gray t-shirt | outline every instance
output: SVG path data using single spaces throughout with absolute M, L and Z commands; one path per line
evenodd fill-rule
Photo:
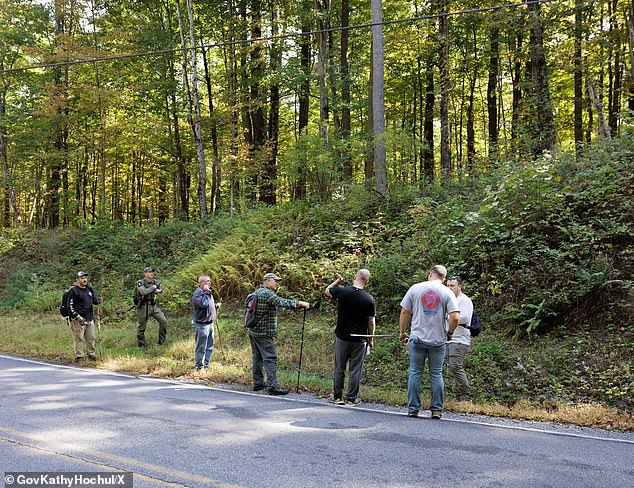
M 415 337 L 423 343 L 435 346 L 445 344 L 447 337 L 448 324 L 447 319 L 448 314 L 459 310 L 454 293 L 439 280 L 433 280 L 418 283 L 410 287 L 399 305 L 411 314 L 411 328 L 410 337 Z

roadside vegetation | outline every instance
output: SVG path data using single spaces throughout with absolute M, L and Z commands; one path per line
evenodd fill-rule
M 326 395 L 331 387 L 334 310 L 322 290 L 340 271 L 349 281 L 357 267 L 366 266 L 373 272 L 368 291 L 378 299 L 377 334 L 397 334 L 399 302 L 410 284 L 425 278 L 431 264 L 444 263 L 451 274 L 461 275 L 485 327 L 468 354 L 466 367 L 475 395 L 473 403 L 454 403 L 450 373 L 446 375 L 447 408 L 457 411 L 561 422 L 632 431 L 634 398 L 634 245 L 634 140 L 625 138 L 592 150 L 575 163 L 567 154 L 551 156 L 529 164 L 502 167 L 478 178 L 466 178 L 450 183 L 392 190 L 388 199 L 354 185 L 332 202 L 311 201 L 241 210 L 235 217 L 220 213 L 201 223 L 175 222 L 139 228 L 115 222 L 100 222 L 80 229 L 46 230 L 4 230 L 0 239 L 0 351 L 61 362 L 72 360 L 71 334 L 56 310 L 63 291 L 73 283 L 76 270 L 90 271 L 92 285 L 105 299 L 100 308 L 104 357 L 96 366 L 119 371 L 245 385 L 250 383 L 250 347 L 240 323 L 240 303 L 269 269 L 284 277 L 282 296 L 307 299 L 313 307 L 307 315 L 301 385 L 304 390 Z M 406 401 L 408 354 L 395 338 L 382 338 L 368 359 L 361 394 L 364 400 L 403 405 Z M 193 344 L 189 300 L 199 274 L 210 274 L 215 296 L 224 302 L 212 367 L 203 373 L 193 372 Z M 136 348 L 134 312 L 130 310 L 133 285 L 146 265 L 154 265 L 165 292 L 161 304 L 169 320 L 168 345 L 156 346 L 156 325 L 150 321 L 146 353 Z M 281 379 L 288 387 L 295 386 L 301 330 L 301 312 L 281 314 L 279 348 Z

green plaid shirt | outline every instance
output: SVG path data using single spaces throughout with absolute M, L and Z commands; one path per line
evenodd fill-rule
M 248 331 L 252 336 L 267 337 L 277 337 L 277 307 L 293 308 L 297 308 L 298 304 L 298 300 L 281 298 L 272 290 L 261 284 L 255 292 L 257 296 L 256 313 L 257 324 Z

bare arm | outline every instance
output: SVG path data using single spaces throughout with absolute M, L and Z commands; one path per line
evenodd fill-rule
M 447 334 L 449 339 L 450 339 L 458 325 L 459 325 L 460 314 L 459 310 L 454 312 L 449 313 L 449 328 Z
M 344 281 L 343 277 L 338 273 L 336 273 L 336 277 L 337 277 L 331 284 L 326 287 L 325 292 L 324 292 L 327 297 L 332 298 L 330 291 L 332 288 L 337 286 Z
M 408 328 L 410 316 L 410 312 L 403 308 L 401 309 L 399 320 L 400 333 L 399 340 L 405 344 L 409 341 L 409 337 L 406 332 L 407 328 Z
M 375 316 L 368 317 L 368 327 L 367 331 L 368 335 L 373 336 L 375 333 L 375 318 Z M 373 349 L 374 345 L 374 338 L 369 336 L 368 341 L 368 342 L 370 349 Z

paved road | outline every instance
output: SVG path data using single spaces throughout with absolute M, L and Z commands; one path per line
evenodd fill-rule
M 327 403 L 210 388 L 186 383 L 129 376 L 92 369 L 69 367 L 0 356 L 0 471 L 133 471 L 135 488 L 168 486 L 323 487 L 595 487 L 634 487 L 634 438 L 612 439 L 536 431 L 449 420 L 411 419 L 400 413 L 332 406 Z

